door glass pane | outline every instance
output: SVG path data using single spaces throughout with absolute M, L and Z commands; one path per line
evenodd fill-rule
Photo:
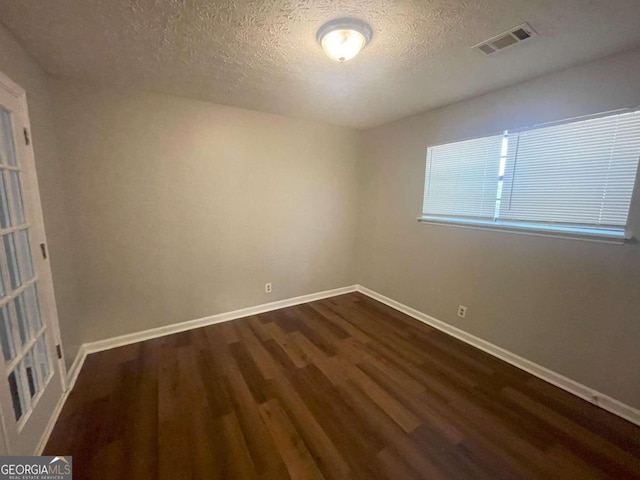
M 12 233 L 3 236 L 3 243 L 9 271 L 9 277 L 12 289 L 16 289 L 22 284 L 18 267 L 14 238 L 14 234 Z
M 19 261 L 21 277 L 25 282 L 33 277 L 34 274 L 27 229 L 19 231 L 15 233 L 17 245 L 17 253 Z
M 39 304 L 38 299 L 37 288 L 35 284 L 33 284 L 26 288 L 22 295 L 25 300 L 27 313 L 31 327 L 31 331 L 35 334 L 39 331 L 42 326 Z
M 22 417 L 24 410 L 24 396 L 22 388 L 21 376 L 20 375 L 19 368 L 17 368 L 9 374 L 8 380 L 16 422 Z
M 16 313 L 18 324 L 19 334 L 22 346 L 28 341 L 30 337 L 28 319 L 26 312 L 23 292 L 14 299 L 14 305 Z
M 29 393 L 32 399 L 39 391 L 40 389 L 40 384 L 36 367 L 34 359 L 34 352 L 35 348 L 32 348 L 25 356 L 23 362 L 24 366 L 24 370 L 26 374 Z
M 1 124 L 0 129 L 0 162 L 6 165 L 6 164 L 14 166 L 16 165 L 16 159 L 13 139 L 10 113 L 0 107 L 0 120 Z
M 49 358 L 47 353 L 47 349 L 44 334 L 39 337 L 36 345 L 37 353 L 38 365 L 40 372 L 40 376 L 45 383 L 49 376 L 50 371 L 49 362 Z
M 14 207 L 14 225 L 20 225 L 25 223 L 23 204 L 22 199 L 22 195 L 20 181 L 20 176 L 19 172 L 13 170 L 9 172 L 11 180 L 12 195 Z
M 3 353 L 4 359 L 7 362 L 11 360 L 16 356 L 12 330 L 7 304 L 0 309 L 0 341 Z
M 5 176 L 2 169 L 0 172 L 0 227 L 5 228 L 9 227 L 10 225 L 9 211 L 7 198 L 7 194 L 5 182 Z

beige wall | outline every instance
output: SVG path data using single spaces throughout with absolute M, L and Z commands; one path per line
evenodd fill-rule
M 74 266 L 73 243 L 69 235 L 65 180 L 57 151 L 57 143 L 53 126 L 54 120 L 48 86 L 48 76 L 15 40 L 4 27 L 0 25 L 0 70 L 26 90 L 32 133 L 33 145 L 49 251 L 59 317 L 66 357 L 73 358 L 79 345 L 78 326 L 75 271 Z
M 355 284 L 354 247 L 357 206 L 357 134 L 351 130 L 170 96 L 107 90 L 59 77 L 51 85 L 55 102 L 57 131 L 70 195 L 72 228 L 75 241 L 83 319 L 77 327 L 84 343 L 291 297 Z M 264 283 L 273 282 L 273 294 L 264 294 Z
M 421 214 L 426 146 L 484 135 L 511 128 L 602 111 L 640 105 L 640 49 L 581 66 L 361 133 L 364 151 L 360 224 L 358 229 L 359 283 L 629 404 L 640 408 L 640 245 L 637 240 L 623 246 L 420 224 L 415 219 Z M 638 181 L 631 222 L 640 237 L 640 185 Z M 455 317 L 458 303 L 469 307 L 466 320 Z

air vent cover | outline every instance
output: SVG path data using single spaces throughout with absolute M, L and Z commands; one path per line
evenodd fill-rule
M 487 40 L 473 46 L 472 48 L 477 50 L 486 55 L 490 55 L 537 35 L 537 34 L 529 24 L 524 23 Z

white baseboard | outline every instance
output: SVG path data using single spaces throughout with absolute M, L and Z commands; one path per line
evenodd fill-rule
M 81 345 L 71 366 L 67 371 L 67 391 L 72 390 L 75 385 L 77 379 L 86 358 L 87 354 L 87 350 L 85 345 Z
M 155 328 L 98 341 L 86 343 L 83 346 L 87 354 L 93 353 L 177 333 L 245 317 L 283 308 L 352 292 L 356 291 L 357 286 L 353 285 L 336 289 L 295 297 L 219 314 L 188 321 Z
M 560 374 L 517 355 L 491 343 L 410 307 L 360 285 L 356 286 L 357 291 L 412 317 L 506 362 L 610 412 L 640 426 L 640 410 L 625 404 L 609 396 L 568 378 Z

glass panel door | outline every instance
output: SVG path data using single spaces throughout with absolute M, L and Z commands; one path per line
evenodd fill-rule
M 0 75 L 0 347 L 4 368 L 0 370 L 0 410 L 5 428 L 6 441 L 10 454 L 26 455 L 35 453 L 57 401 L 62 396 L 62 383 L 53 381 L 54 377 L 61 378 L 60 363 L 55 360 L 55 338 L 59 338 L 49 265 L 34 247 L 42 241 L 44 235 L 32 154 L 27 138 L 20 135 L 23 126 L 28 124 L 24 95 L 15 95 L 19 88 L 5 89 L 7 78 Z

